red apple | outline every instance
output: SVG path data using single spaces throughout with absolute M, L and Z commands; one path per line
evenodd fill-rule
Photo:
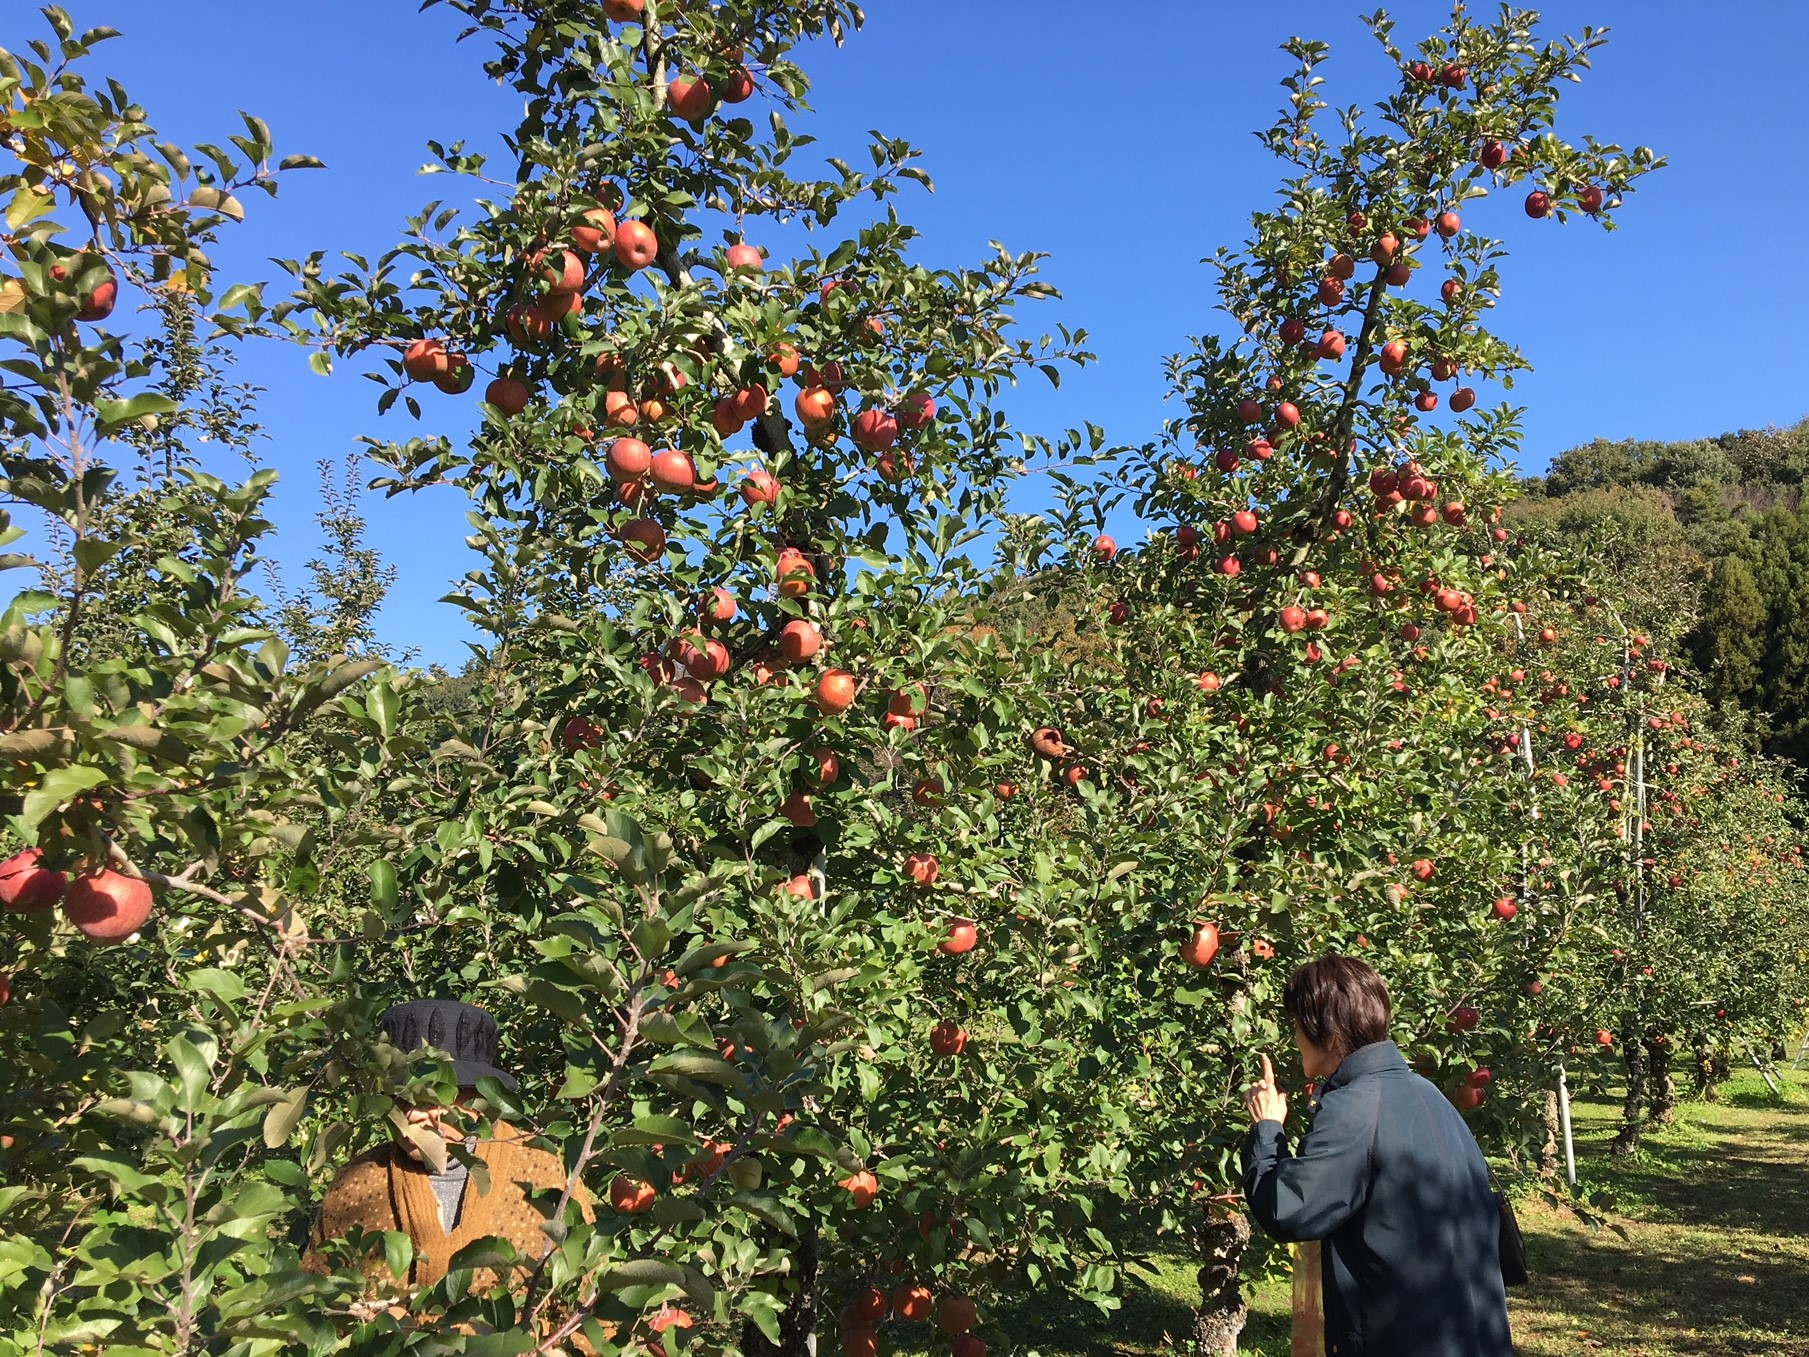
M 54 908 L 63 897 L 67 882 L 66 874 L 40 866 L 41 852 L 36 848 L 26 848 L 0 864 L 0 906 L 10 912 L 22 914 L 40 912 Z
M 405 350 L 402 362 L 404 371 L 410 380 L 421 382 L 432 381 L 447 371 L 448 361 L 445 345 L 439 339 L 424 338 L 413 341 Z
M 1551 210 L 1551 200 L 1549 194 L 1542 190 L 1535 190 L 1529 193 L 1525 201 L 1524 208 L 1526 215 L 1531 218 L 1538 219 L 1548 216 Z
M 691 491 L 697 485 L 695 465 L 689 454 L 677 449 L 665 449 L 652 455 L 650 463 L 650 475 L 653 482 L 659 489 L 680 493 Z
M 847 711 L 854 703 L 857 692 L 857 683 L 853 674 L 842 669 L 830 669 L 823 672 L 815 687 L 814 702 L 820 712 L 826 715 L 836 715 Z
M 744 243 L 738 243 L 727 248 L 726 261 L 729 271 L 740 271 L 759 272 L 764 270 L 764 257 L 758 247 Z
M 938 951 L 945 955 L 961 955 L 971 950 L 977 943 L 977 927 L 971 920 L 957 918 L 951 922 L 945 935 L 938 945 Z
M 1512 899 L 1505 897 L 1494 900 L 1492 907 L 1492 911 L 1497 918 L 1503 921 L 1511 921 L 1517 916 L 1517 905 Z
M 779 651 L 790 664 L 798 664 L 813 658 L 822 648 L 822 635 L 816 624 L 807 620 L 797 619 L 789 622 L 781 629 L 776 644 Z
M 638 518 L 624 523 L 617 534 L 631 556 L 644 563 L 650 563 L 663 557 L 666 548 L 667 536 L 662 526 L 653 520 Z
M 874 407 L 862 411 L 855 419 L 852 431 L 852 436 L 857 445 L 869 452 L 880 452 L 896 443 L 899 433 L 899 421 L 889 412 Z
M 632 271 L 646 267 L 657 258 L 659 247 L 657 237 L 651 228 L 638 219 L 628 219 L 619 223 L 616 230 L 613 246 L 615 256 L 622 266 Z
M 769 504 L 776 503 L 780 489 L 780 482 L 769 472 L 759 467 L 745 474 L 740 486 L 741 496 L 749 507 L 762 503 Z
M 1440 214 L 1436 220 L 1435 227 L 1442 238 L 1449 239 L 1458 234 L 1461 229 L 1461 217 L 1456 211 L 1447 211 Z
M 935 884 L 939 876 L 939 862 L 933 853 L 913 853 L 905 858 L 903 868 L 905 875 L 916 885 L 926 887 Z
M 585 211 L 581 217 L 582 224 L 574 227 L 570 234 L 573 248 L 585 254 L 596 255 L 613 249 L 616 233 L 616 220 L 613 213 L 606 208 L 598 207 Z
M 1216 955 L 1219 948 L 1219 931 L 1216 925 L 1208 922 L 1196 921 L 1189 937 L 1181 946 L 1180 953 L 1182 960 L 1191 967 L 1202 968 L 1209 965 Z
M 507 418 L 521 414 L 531 401 L 531 393 L 526 384 L 511 376 L 499 376 L 488 385 L 484 400 Z
M 63 899 L 63 909 L 67 918 L 89 939 L 102 945 L 118 944 L 141 929 L 151 915 L 153 899 L 150 886 L 142 880 L 105 869 L 76 876 Z
M 708 114 L 715 96 L 708 82 L 700 77 L 680 77 L 669 82 L 667 94 L 668 107 L 676 117 L 688 122 L 697 122 Z

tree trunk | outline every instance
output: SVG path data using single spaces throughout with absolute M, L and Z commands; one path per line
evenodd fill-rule
M 1718 1084 L 1728 1075 L 1727 1065 L 1724 1057 L 1713 1053 L 1705 1046 L 1700 1045 L 1695 1048 L 1694 1072 L 1696 1093 L 1703 1101 L 1714 1102 L 1719 1101 Z
M 818 1239 L 815 1230 L 807 1230 L 799 1236 L 797 1247 L 792 1256 L 793 1271 L 790 1278 L 796 1288 L 780 1316 L 780 1342 L 776 1345 L 771 1342 L 752 1324 L 744 1324 L 741 1348 L 746 1357 L 816 1357 Z
M 1539 1154 L 1539 1175 L 1548 1180 L 1557 1177 L 1562 1167 L 1560 1136 L 1561 1130 L 1559 1100 L 1555 1089 L 1544 1093 L 1542 1111 L 1543 1139 Z
M 1676 1118 L 1677 1091 L 1670 1060 L 1670 1045 L 1668 1039 L 1661 1037 L 1645 1043 L 1648 1062 L 1648 1119 L 1652 1125 L 1670 1125 Z
M 1630 1156 L 1639 1150 L 1647 1081 L 1646 1049 L 1637 1031 L 1630 1028 L 1622 1032 L 1621 1042 L 1626 1073 L 1626 1089 L 1620 1129 L 1612 1145 L 1612 1152 L 1618 1156 Z
M 1236 1357 L 1239 1338 L 1247 1320 L 1248 1308 L 1239 1288 L 1241 1262 L 1252 1236 L 1248 1217 L 1241 1212 L 1234 1212 L 1221 1219 L 1212 1219 L 1192 1233 L 1201 1264 L 1197 1273 L 1203 1299 L 1195 1315 L 1194 1330 L 1195 1351 L 1202 1357 Z

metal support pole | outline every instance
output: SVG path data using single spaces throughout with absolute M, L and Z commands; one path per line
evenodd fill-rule
M 1564 1144 L 1567 1178 L 1570 1186 L 1575 1188 L 1577 1181 L 1574 1145 L 1570 1105 L 1564 1064 L 1561 1059 L 1558 1063 L 1558 1093 L 1560 1120 Z
M 1775 1096 L 1781 1096 L 1781 1091 L 1771 1074 L 1760 1060 L 1756 1053 L 1749 1050 L 1749 1055 L 1752 1061 Z

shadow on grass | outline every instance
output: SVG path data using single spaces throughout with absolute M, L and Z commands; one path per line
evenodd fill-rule
M 1805 1261 L 1801 1255 L 1737 1252 L 1710 1231 L 1667 1237 L 1645 1234 L 1632 1246 L 1612 1235 L 1543 1234 L 1528 1239 L 1532 1283 L 1517 1293 L 1516 1333 L 1528 1324 L 1549 1339 L 1562 1331 L 1568 1352 L 1597 1348 L 1624 1338 L 1638 1352 L 1757 1357 L 1806 1357 L 1809 1353 L 1809 1308 L 1804 1305 Z

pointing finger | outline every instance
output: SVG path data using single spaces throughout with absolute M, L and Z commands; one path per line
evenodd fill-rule
M 1274 1080 L 1273 1070 L 1269 1056 L 1264 1052 L 1260 1057 L 1262 1068 L 1262 1077 L 1265 1084 L 1272 1085 Z

